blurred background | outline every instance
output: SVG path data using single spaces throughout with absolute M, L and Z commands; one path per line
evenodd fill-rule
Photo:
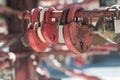
M 77 4 L 81 5 L 85 10 L 102 10 L 115 4 L 120 4 L 120 0 L 0 0 L 0 47 L 1 45 L 0 50 L 4 52 L 13 52 L 17 55 L 25 55 L 29 53 L 29 55 L 21 58 L 17 58 L 17 60 L 15 64 L 11 67 L 0 71 L 0 80 L 19 80 L 18 78 L 22 77 L 17 75 L 23 74 L 22 73 L 22 71 L 20 73 L 20 70 L 22 70 L 26 72 L 27 72 L 27 68 L 28 67 L 24 68 L 26 66 L 26 62 L 31 54 L 32 53 L 36 53 L 30 49 L 26 47 L 22 41 L 23 38 L 24 40 L 25 35 L 21 38 L 14 42 L 15 38 L 21 33 L 23 29 L 22 24 L 22 20 L 18 19 L 17 14 L 19 11 L 30 10 L 38 6 L 41 6 L 45 8 L 49 8 L 51 6 L 55 7 L 58 10 L 63 10 L 65 7 Z M 94 76 L 100 78 L 100 80 L 120 80 L 120 54 L 117 50 L 117 46 L 114 44 L 109 44 L 108 40 L 100 39 L 100 44 L 103 42 L 106 44 L 101 46 L 97 45 L 97 47 L 92 47 L 94 48 L 90 51 L 85 53 L 86 54 L 75 56 L 75 55 L 67 54 L 62 54 L 62 51 L 57 52 L 53 52 L 57 54 L 58 55 L 49 54 L 51 55 L 40 55 L 40 66 L 48 77 L 55 78 L 63 80 L 98 80 L 96 79 L 85 79 L 79 75 L 83 73 L 90 76 Z M 51 48 L 54 49 L 59 50 L 59 48 L 67 50 L 65 45 L 62 46 L 61 45 L 55 46 L 55 45 Z M 95 18 L 92 23 L 94 25 L 96 24 L 96 20 L 98 19 Z M 71 70 L 71 73 L 66 71 Z M 23 75 L 26 75 L 30 72 L 27 73 Z M 27 64 L 28 66 L 32 64 Z M 5 43 L 8 42 L 8 44 Z M 28 72 L 30 70 L 29 68 Z M 27 25 L 27 20 L 26 23 Z

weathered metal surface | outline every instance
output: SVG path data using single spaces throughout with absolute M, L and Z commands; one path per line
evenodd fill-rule
M 41 30 L 44 38 L 45 38 L 47 42 L 53 44 L 58 43 L 58 26 L 59 24 L 57 19 L 54 20 L 56 21 L 52 21 L 52 19 L 50 18 L 52 11 L 56 11 L 56 9 L 52 7 L 48 9 L 45 13 L 45 20 L 42 25 L 42 30 Z
M 104 16 L 111 17 L 115 17 L 116 16 L 116 12 L 114 11 L 110 11 L 106 12 L 105 16 L 104 14 L 105 10 L 81 10 L 83 11 L 79 10 L 81 11 L 77 11 L 75 15 L 75 17 L 100 17 L 104 15 Z M 62 15 L 62 11 L 53 11 L 51 15 L 51 18 L 60 18 Z M 22 13 L 19 13 L 18 16 L 21 20 L 22 18 Z M 25 18 L 28 19 L 30 18 L 29 14 L 26 14 Z M 119 13 L 120 15 L 120 12 Z
M 82 10 L 84 9 L 80 6 L 75 6 L 71 8 L 68 14 L 68 16 L 67 20 L 68 24 L 64 25 L 63 32 L 64 37 L 66 45 L 67 45 L 69 49 L 75 53 L 82 53 L 88 50 L 92 43 L 92 30 L 90 26 L 89 27 L 88 22 L 84 17 L 84 21 L 87 21 L 82 23 L 81 24 L 85 23 L 83 24 L 85 25 L 80 25 L 80 24 L 79 22 L 75 21 L 74 22 L 75 14 L 78 10 Z M 85 24 L 86 23 L 88 24 Z
M 38 38 L 37 30 L 39 26 L 38 27 L 39 23 L 38 25 L 39 21 L 37 20 L 39 20 L 38 15 L 39 15 L 41 10 L 43 9 L 39 7 L 35 9 L 32 14 L 32 19 L 31 23 L 28 24 L 27 33 L 28 38 L 30 45 L 34 51 L 39 52 L 41 52 L 45 50 L 48 46 L 48 44 L 44 42 L 43 43 L 39 37 Z M 40 24 L 40 26 L 41 26 L 41 25 Z
M 16 52 L 16 56 L 18 54 L 17 60 L 15 65 L 16 73 L 16 80 L 28 80 L 26 79 L 33 80 L 34 78 L 34 70 L 33 66 L 30 61 L 28 55 L 29 57 L 29 54 L 31 53 L 31 50 L 27 49 L 21 45 L 21 42 L 19 41 L 17 42 L 15 42 L 14 45 L 10 46 L 10 51 L 12 51 Z M 8 19 L 8 25 L 10 26 L 9 29 L 9 33 L 13 32 L 17 33 L 17 34 L 22 32 L 21 24 L 19 20 L 14 17 L 16 16 L 12 16 L 12 17 Z M 104 10 L 88 11 L 83 10 L 81 11 L 82 10 L 75 12 L 75 17 L 98 17 L 103 16 L 104 12 Z M 30 0 L 26 0 L 24 4 L 26 5 L 26 7 L 22 6 L 21 8 L 21 5 L 18 6 L 18 4 L 22 4 L 23 1 L 24 3 L 24 0 L 18 1 L 8 0 L 9 6 L 11 6 L 15 9 L 23 10 L 27 9 L 31 10 L 33 8 L 30 4 L 34 4 L 34 6 L 34 7 L 37 6 L 36 4 L 32 3 L 31 2 Z M 96 52 L 100 54 L 101 53 L 105 53 L 103 52 L 109 53 L 108 50 L 110 50 L 109 44 L 108 47 L 104 47 L 100 48 L 98 47 L 97 49 L 94 47 L 90 49 L 88 53 L 92 54 L 96 54 Z M 60 46 L 61 50 L 46 52 L 44 53 L 49 54 L 59 54 L 63 53 L 64 54 L 68 53 L 69 57 L 71 52 L 72 55 L 72 52 L 68 50 L 64 51 L 62 50 L 65 50 L 61 47 Z M 62 11 L 53 11 L 51 15 L 51 18 L 57 18 L 57 19 L 61 17 L 62 13 Z M 73 34 L 76 35 L 74 34 L 79 34 L 78 32 L 80 31 L 77 30 L 79 29 L 74 29 L 72 28 L 74 27 L 69 28 L 71 29 L 67 28 L 68 32 L 67 30 L 68 33 L 71 32 L 78 31 Z M 106 15 L 111 16 L 116 16 L 116 15 L 115 11 L 108 11 Z M 30 19 L 30 15 L 28 14 L 27 13 L 25 18 L 26 18 Z M 71 33 L 72 40 L 73 39 L 78 37 L 72 36 L 74 35 Z M 110 48 L 116 50 L 116 46 L 113 46 Z M 20 14 L 19 15 L 20 18 L 22 18 L 22 15 L 19 11 Z M 11 21 L 11 19 L 14 23 L 12 25 Z M 78 28 L 80 27 L 81 29 L 81 26 L 78 26 Z M 88 78 L 90 80 L 88 76 L 85 78 Z M 18 12 L 16 13 L 15 11 L 15 14 L 17 14 Z M 15 2 L 12 4 L 10 3 Z M 14 42 L 13 40 L 12 44 Z M 81 76 L 81 75 L 82 74 L 78 75 Z M 46 80 L 46 79 L 45 77 L 44 79 Z M 38 0 L 34 1 L 35 2 Z M 73 73 L 72 71 L 71 74 Z M 48 80 L 50 79 L 47 78 Z M 26 4 L 27 2 L 27 6 Z M 18 28 L 19 26 L 19 30 Z M 71 30 L 73 29 L 73 31 Z M 68 36 L 70 36 L 69 34 Z M 52 49 L 54 49 L 53 47 Z M 27 53 L 29 52 L 30 52 L 30 53 Z M 76 75 L 75 73 L 74 75 Z M 41 78 L 39 79 L 41 80 Z M 29 7 L 28 5 L 29 4 Z M 15 20 L 12 20 L 13 19 Z
M 89 25 L 84 25 L 80 26 L 79 24 L 75 23 L 71 23 L 69 27 L 69 30 L 71 41 L 74 46 L 78 51 L 82 53 L 87 51 L 90 47 L 91 46 L 93 37 L 92 36 L 92 30 Z

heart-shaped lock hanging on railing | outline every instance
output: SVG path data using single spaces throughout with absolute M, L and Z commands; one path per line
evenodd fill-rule
M 59 20 L 55 18 L 53 20 L 51 17 L 52 12 L 55 11 L 56 11 L 56 9 L 52 7 L 50 8 L 45 12 L 45 16 L 43 17 L 45 17 L 44 21 L 42 25 L 42 29 L 40 30 L 42 30 L 42 34 L 46 41 L 51 44 L 55 44 L 58 43 L 58 27 L 59 23 L 58 22 Z
M 92 29 L 89 24 L 87 18 L 82 18 L 82 21 L 79 22 L 77 19 L 75 21 L 75 14 L 78 10 L 79 11 L 84 9 L 80 6 L 78 5 L 74 5 L 76 6 L 71 7 L 69 13 L 68 12 L 67 24 L 64 25 L 63 30 L 64 39 L 66 44 L 71 51 L 75 53 L 82 53 L 86 52 L 89 48 L 91 46 L 93 37 L 92 36 Z

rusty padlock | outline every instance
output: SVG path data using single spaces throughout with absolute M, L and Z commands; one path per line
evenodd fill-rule
M 32 13 L 32 18 L 31 23 L 28 24 L 27 33 L 28 38 L 30 45 L 35 52 L 43 52 L 48 46 L 48 44 L 44 42 L 42 42 L 40 38 L 39 39 L 37 31 L 38 27 L 42 26 L 39 24 L 39 18 L 40 16 L 39 15 L 41 11 L 43 8 L 41 7 L 37 7 L 39 8 L 35 8 Z
M 52 7 L 48 9 L 45 13 L 45 20 L 42 25 L 42 32 L 43 36 L 48 43 L 53 44 L 58 43 L 58 21 L 60 20 L 54 19 L 56 20 L 52 21 L 51 16 L 52 11 L 56 11 L 56 9 Z
M 90 24 L 82 24 L 83 22 L 81 24 L 78 22 L 74 21 L 75 15 L 75 14 L 78 10 L 82 10 L 84 9 L 80 6 L 78 5 L 74 5 L 76 6 L 71 7 L 70 11 L 69 11 L 67 20 L 68 24 L 64 25 L 63 29 L 63 33 L 65 41 L 66 44 L 71 51 L 75 53 L 83 53 L 88 50 L 92 43 L 92 28 L 88 25 Z M 84 17 L 83 20 L 84 22 Z

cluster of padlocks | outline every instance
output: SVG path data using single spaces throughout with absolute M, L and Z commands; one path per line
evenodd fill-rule
M 26 12 L 25 10 L 22 15 L 23 19 L 27 18 L 28 15 L 29 19 L 29 24 L 28 22 L 27 27 L 28 28 L 24 27 L 25 28 L 24 32 L 27 34 L 22 35 L 21 40 L 23 44 L 31 47 L 36 53 L 45 52 L 46 49 L 50 47 L 51 48 L 54 50 L 58 50 L 57 48 L 61 48 L 61 44 L 60 46 L 55 49 L 55 44 L 59 44 L 63 43 L 66 44 L 66 45 L 70 51 L 69 52 L 69 56 L 71 55 L 70 52 L 71 51 L 77 54 L 87 52 L 85 53 L 89 53 L 91 45 L 95 46 L 100 44 L 103 43 L 103 44 L 107 42 L 107 44 L 109 44 L 109 42 L 114 44 L 118 44 L 120 49 L 120 26 L 119 28 L 120 22 L 120 17 L 119 19 L 120 14 L 119 7 L 118 8 L 114 6 L 112 7 L 110 7 L 105 10 L 94 10 L 88 11 L 83 8 L 79 5 L 74 5 L 70 7 L 67 7 L 60 12 L 53 7 L 48 8 L 38 7 Z M 15 58 L 15 54 L 10 52 L 8 53 L 6 53 L 0 52 L 2 57 L 5 57 L 4 61 L 1 61 L 1 65 L 0 70 L 4 69 L 10 66 L 15 62 L 16 58 L 19 58 L 18 55 Z M 36 55 L 31 55 L 30 58 L 33 61 L 29 62 L 34 64 L 31 65 L 35 68 L 37 68 L 39 58 L 44 57 L 41 55 L 39 56 L 35 54 Z M 93 48 L 92 47 L 91 50 L 91 54 L 93 49 L 94 52 L 97 53 L 97 50 L 103 50 L 103 52 L 107 50 L 104 50 L 105 47 L 106 49 L 106 46 L 102 46 L 102 49 L 100 46 L 95 52 Z M 92 25 L 92 17 L 96 17 L 99 19 L 95 21 L 98 23 L 95 25 L 96 26 Z M 107 47 L 108 48 L 107 51 L 111 49 L 114 47 L 109 45 Z M 106 42 L 102 41 L 99 37 L 101 37 L 107 40 Z M 65 62 L 65 59 L 62 59 L 60 63 Z M 62 50 L 64 50 L 64 49 L 60 49 L 58 52 L 62 53 Z M 48 62 L 51 60 L 47 58 L 46 62 Z M 99 36 L 97 37 L 94 35 L 98 34 Z M 84 75 L 87 79 L 89 77 L 85 75 Z M 66 72 L 71 72 L 68 70 L 66 70 Z M 27 39 L 29 43 L 27 45 Z M 20 56 L 24 56 L 20 53 Z M 58 54 L 60 53 L 54 52 Z M 66 59 L 66 55 L 62 55 L 65 56 Z M 56 66 L 54 65 L 52 64 L 52 66 Z M 29 55 L 28 53 L 27 57 Z M 82 60 L 79 61 L 82 62 Z M 96 46 L 95 49 L 97 48 Z M 51 61 L 53 60 L 52 58 Z
M 81 6 L 77 5 L 70 7 L 68 9 L 68 7 L 64 9 L 62 14 L 61 19 L 53 18 L 51 18 L 51 15 L 53 11 L 56 11 L 56 9 L 52 7 L 48 9 L 45 9 L 41 7 L 38 7 L 34 9 L 32 9 L 30 13 L 31 17 L 30 21 L 27 28 L 27 35 L 29 43 L 34 51 L 37 52 L 43 52 L 48 46 L 52 44 L 56 44 L 59 43 L 59 25 L 62 24 L 63 26 L 62 32 L 64 40 L 65 43 L 70 50 L 75 53 L 82 53 L 88 50 L 92 43 L 92 28 L 89 23 L 89 19 L 85 17 L 79 18 L 75 16 L 76 12 L 84 9 Z

